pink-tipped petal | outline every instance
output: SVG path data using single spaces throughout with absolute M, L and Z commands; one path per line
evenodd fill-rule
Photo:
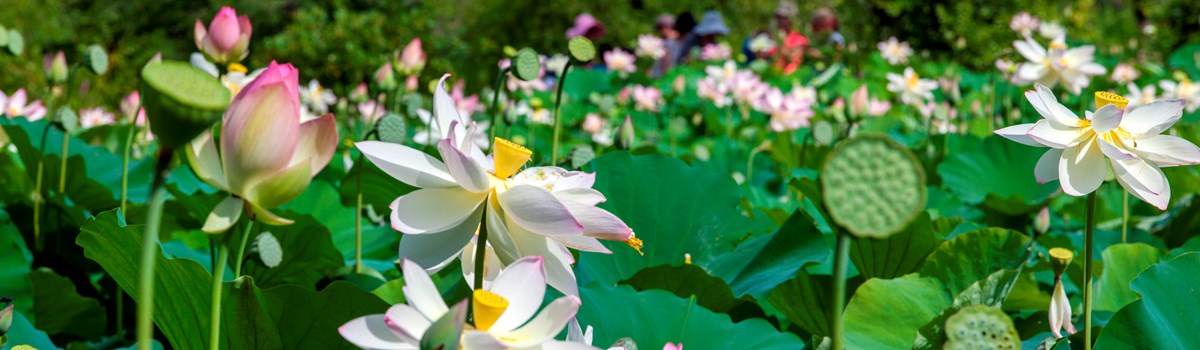
M 296 150 L 290 163 L 294 165 L 302 162 L 311 162 L 311 176 L 317 175 L 330 161 L 336 149 L 338 138 L 337 126 L 333 114 L 326 114 L 316 119 L 310 120 L 300 125 L 298 138 L 296 144 Z
M 498 195 L 500 203 L 508 217 L 516 224 L 534 233 L 550 236 L 569 235 L 583 235 L 584 227 L 555 196 L 543 188 L 530 185 L 517 185 Z

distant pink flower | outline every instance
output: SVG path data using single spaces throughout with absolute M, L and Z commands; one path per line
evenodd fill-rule
M 677 344 L 668 342 L 664 346 L 663 350 L 683 350 L 683 344 L 681 343 Z
M 132 119 L 136 125 L 143 125 L 145 122 L 145 110 L 141 106 L 140 96 L 139 92 L 135 90 L 122 99 L 119 107 L 123 117 L 127 119 Z
M 1125 63 L 1120 63 L 1112 70 L 1111 79 L 1118 84 L 1127 84 L 1139 78 L 1141 74 L 1132 65 Z
M 785 94 L 777 88 L 770 88 L 754 106 L 759 111 L 770 116 L 769 126 L 773 131 L 780 132 L 795 130 L 801 127 L 809 125 L 809 120 L 813 115 L 810 101 L 801 99 L 792 94 Z
M 474 113 L 483 111 L 485 109 L 481 103 L 478 95 L 465 95 L 465 81 L 461 80 L 458 80 L 450 92 L 450 95 L 459 112 L 464 114 L 464 116 L 468 117 Z
M 356 107 L 360 115 L 366 123 L 373 123 L 379 120 L 387 112 L 383 105 L 373 100 L 368 99 L 357 104 Z
M 610 72 L 615 72 L 634 73 L 637 69 L 635 62 L 635 57 L 630 53 L 619 48 L 615 48 L 609 51 L 608 51 L 603 54 L 603 59 L 606 66 Z
M 252 31 L 251 23 L 246 15 L 238 16 L 235 10 L 230 7 L 226 6 L 220 9 L 207 28 L 197 19 L 194 30 L 195 43 L 200 50 L 211 61 L 221 64 L 237 62 L 245 58 L 248 54 L 248 47 Z
M 740 103 L 749 104 L 755 103 L 760 98 L 770 89 L 770 86 L 762 81 L 753 71 L 743 70 L 734 75 L 730 89 L 734 100 Z
M 726 60 L 732 58 L 732 53 L 730 47 L 722 43 L 718 44 L 709 44 L 702 47 L 700 55 L 700 59 L 706 61 L 713 61 Z
M 713 77 L 707 77 L 700 80 L 697 85 L 697 94 L 699 97 L 707 99 L 713 102 L 716 107 L 721 108 L 729 105 L 733 100 L 729 97 L 729 86 Z
M 1026 12 L 1021 12 L 1015 15 L 1014 15 L 1010 23 L 1010 28 L 1024 36 L 1029 36 L 1033 31 L 1038 29 L 1040 25 L 1040 21 L 1037 17 L 1033 16 Z
M 0 105 L 3 109 L 2 113 L 11 118 L 18 116 L 22 116 L 31 121 L 42 119 L 45 115 L 47 111 L 40 100 L 36 100 L 28 104 L 26 91 L 23 88 L 18 90 L 9 96 L 0 91 Z
M 663 102 L 662 92 L 658 88 L 646 86 L 636 85 L 632 87 L 632 95 L 635 105 L 635 109 L 642 111 L 655 112 L 659 111 Z
M 79 118 L 80 126 L 85 129 L 115 123 L 115 117 L 112 113 L 107 111 L 100 107 L 92 108 L 80 110 Z
M 419 38 L 415 38 L 407 44 L 403 50 L 397 50 L 394 55 L 394 68 L 403 75 L 416 75 L 423 69 L 426 63 L 426 55 Z
M 873 98 L 871 98 L 867 111 L 867 115 L 874 117 L 882 116 L 888 112 L 892 106 L 890 102 Z
M 602 131 L 605 127 L 607 123 L 606 119 L 595 113 L 588 113 L 585 117 L 582 127 L 584 131 L 590 134 L 596 134 Z
M 657 60 L 663 58 L 667 53 L 663 39 L 651 34 L 641 34 L 637 40 L 637 47 L 635 51 L 638 56 L 647 57 Z

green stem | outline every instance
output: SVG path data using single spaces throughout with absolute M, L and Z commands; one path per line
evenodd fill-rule
M 1092 253 L 1094 245 L 1094 234 L 1096 203 L 1096 192 L 1091 192 L 1087 198 L 1087 210 L 1085 226 L 1084 271 L 1083 301 L 1085 350 L 1092 350 L 1091 338 L 1092 325 L 1092 294 L 1093 290 L 1092 286 L 1093 262 Z
M 562 103 L 562 95 L 568 73 L 572 65 L 572 60 L 569 60 L 564 66 L 562 73 L 557 83 L 557 89 L 555 101 L 554 116 L 554 123 L 551 160 L 551 165 L 557 165 L 558 147 L 561 130 L 560 111 L 560 107 Z
M 362 238 L 363 194 L 362 188 L 363 164 L 363 154 L 360 152 L 355 163 L 358 169 L 356 176 L 356 203 L 355 238 L 355 263 L 353 271 L 357 274 L 361 273 L 362 269 L 362 250 L 363 242 Z
M 485 255 L 488 236 L 487 221 L 486 214 L 485 218 L 479 227 L 479 235 L 476 244 L 474 267 L 474 283 L 473 285 L 475 289 L 483 289 L 484 264 L 486 257 Z M 488 200 L 485 199 L 482 209 L 485 214 L 487 211 Z
M 41 225 L 40 227 L 42 206 L 45 201 L 45 197 L 42 190 L 43 186 L 44 172 L 44 159 L 46 144 L 51 123 L 47 122 L 46 126 L 44 127 L 40 143 L 39 149 L 43 151 L 43 156 L 39 157 L 35 184 L 34 217 L 34 229 L 35 251 L 41 252 L 43 248 L 43 243 L 41 237 Z
M 1127 243 L 1127 236 L 1130 213 L 1129 204 L 1129 193 L 1126 189 L 1124 192 L 1122 204 L 1122 218 L 1121 241 L 1123 243 Z
M 67 160 L 69 156 L 69 142 L 70 136 L 64 126 L 62 141 L 62 156 L 60 162 L 60 177 L 58 185 L 58 192 L 61 196 L 64 193 L 67 175 L 68 165 Z
M 158 253 L 158 239 L 163 210 L 167 194 L 163 185 L 173 153 L 170 148 L 161 148 L 157 157 L 154 178 L 151 185 L 151 199 L 148 207 L 147 222 L 144 230 L 139 275 L 137 313 L 137 330 L 138 350 L 150 350 L 152 346 L 153 328 L 154 288 L 155 267 Z
M 210 337 L 209 350 L 220 350 L 221 302 L 224 272 L 229 255 L 229 247 L 220 245 L 216 248 L 218 251 L 217 264 L 213 266 L 213 272 L 210 321 Z
M 128 192 L 128 179 L 129 159 L 131 155 L 131 145 L 137 129 L 132 119 L 130 122 L 130 130 L 127 135 L 123 152 L 122 167 L 122 173 L 120 207 L 120 212 L 123 217 L 127 214 Z M 124 304 L 123 306 L 124 294 L 122 289 L 116 288 L 116 333 L 118 338 L 123 337 L 124 323 Z
M 498 108 L 498 98 L 507 80 L 508 72 L 510 71 L 511 67 L 510 68 L 506 68 L 499 71 L 497 77 L 493 92 L 493 98 L 491 104 L 492 121 L 490 134 L 491 138 L 495 138 L 497 129 L 500 125 L 500 123 L 504 123 L 506 128 L 508 127 L 507 120 L 503 117 Z
M 254 221 L 252 220 L 247 223 L 247 224 L 241 238 L 241 242 L 239 247 L 238 254 L 235 258 L 234 278 L 240 277 L 244 259 L 246 246 L 247 246 L 248 240 L 251 234 Z
M 832 345 L 831 349 L 839 350 L 844 348 L 843 336 L 844 328 L 843 312 L 845 304 L 846 284 L 845 278 L 848 266 L 848 257 L 850 245 L 850 237 L 845 233 L 841 233 L 837 235 L 837 247 L 834 265 L 833 308 L 831 318 L 831 328 Z

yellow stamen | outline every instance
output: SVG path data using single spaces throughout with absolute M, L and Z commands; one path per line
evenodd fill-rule
M 685 264 L 692 264 L 692 261 L 690 253 L 685 253 Z
M 1112 104 L 1123 110 L 1128 105 L 1129 101 L 1122 96 L 1106 91 L 1097 91 L 1095 94 L 1096 104 L 1098 109 L 1107 105 Z
M 227 66 L 227 70 L 230 72 L 239 72 L 244 74 L 248 72 L 248 68 L 243 65 L 239 63 L 233 62 L 235 63 L 231 63 Z
M 909 77 L 908 78 L 906 82 L 909 87 L 914 87 L 918 85 L 919 81 L 919 75 L 914 73 L 914 74 Z
M 644 255 L 642 249 L 644 245 L 643 241 L 635 237 L 635 235 L 631 234 L 630 238 L 624 241 L 628 245 L 637 251 L 640 255 Z
M 522 146 L 505 139 L 496 137 L 494 141 L 493 157 L 495 170 L 494 174 L 501 179 L 506 179 L 516 173 L 531 159 L 532 151 Z
M 1054 41 L 1049 44 L 1048 48 L 1051 49 L 1065 49 L 1067 48 L 1066 44 L 1062 42 Z
M 474 322 L 475 328 L 485 332 L 492 327 L 508 307 L 509 303 L 505 298 L 492 292 L 481 289 L 476 289 L 473 293 L 472 301 L 474 313 Z

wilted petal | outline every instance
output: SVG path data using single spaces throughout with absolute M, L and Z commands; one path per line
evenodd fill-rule
M 1096 190 L 1102 183 L 1107 172 L 1105 158 L 1094 142 L 1086 142 L 1065 149 L 1059 163 L 1059 178 L 1061 186 L 1065 193 L 1074 196 L 1080 196 L 1088 194 Z
M 1136 141 L 1134 150 L 1143 158 L 1165 166 L 1187 165 L 1200 164 L 1200 148 L 1186 140 L 1175 136 L 1167 135 L 1158 135 Z
M 1182 117 L 1185 101 L 1181 99 L 1174 99 L 1172 100 L 1160 100 L 1149 103 L 1130 110 L 1122 121 L 1121 127 L 1128 132 L 1135 138 L 1154 136 L 1159 134 L 1164 130 L 1172 126 Z
M 356 143 L 356 147 L 373 163 L 385 172 L 404 183 L 421 188 L 446 188 L 459 187 L 453 178 L 449 173 L 445 164 L 433 157 L 418 150 L 402 145 L 378 141 L 364 141 Z
M 502 334 L 514 329 L 529 321 L 538 310 L 542 303 L 546 287 L 546 275 L 543 265 L 543 258 L 539 256 L 522 258 L 510 265 L 502 271 L 490 287 L 490 291 L 503 297 L 509 302 L 508 307 L 488 331 L 497 334 Z
M 214 234 L 223 233 L 235 224 L 244 210 L 244 203 L 242 199 L 231 196 L 225 199 L 214 208 L 207 218 L 202 229 L 205 233 Z
M 482 208 L 477 208 L 474 213 L 458 224 L 443 231 L 420 234 L 407 234 L 402 237 L 399 246 L 399 258 L 410 260 L 430 271 L 437 271 L 444 267 L 462 252 L 475 235 L 482 215 Z
M 407 350 L 416 348 L 408 344 L 401 338 L 394 333 L 384 322 L 385 316 L 381 314 L 379 315 L 370 315 L 356 318 L 339 327 L 338 332 L 348 341 L 361 348 L 370 349 Z
M 398 198 L 391 204 L 392 212 L 392 225 L 396 230 L 409 234 L 437 233 L 461 223 L 480 206 L 487 194 L 469 192 L 462 189 L 426 188 L 411 192 Z
M 402 264 L 402 270 L 405 281 L 405 285 L 402 289 L 408 303 L 412 306 L 428 319 L 435 320 L 447 313 L 449 309 L 443 300 L 436 286 L 422 267 L 411 261 L 405 260 Z
M 512 222 L 528 230 L 539 234 L 552 236 L 565 235 L 583 235 L 583 225 L 573 217 L 567 208 L 551 193 L 540 187 L 528 185 L 517 185 L 500 194 L 499 201 L 505 212 Z
M 1043 147 L 1045 146 L 1033 138 L 1028 135 L 1030 130 L 1035 126 L 1035 123 L 1030 123 L 1026 124 L 1022 124 L 1006 127 L 995 131 L 994 133 L 1013 141 L 1030 146 Z
M 1170 187 L 1164 173 L 1156 166 L 1142 159 L 1135 159 L 1131 160 L 1112 160 L 1114 175 L 1120 184 L 1136 197 L 1160 209 L 1165 210 L 1170 201 Z
M 576 314 L 581 303 L 578 297 L 568 295 L 555 300 L 548 305 L 531 321 L 517 330 L 504 334 L 500 337 L 503 342 L 511 347 L 524 347 L 541 343 L 552 338 L 559 333 Z

